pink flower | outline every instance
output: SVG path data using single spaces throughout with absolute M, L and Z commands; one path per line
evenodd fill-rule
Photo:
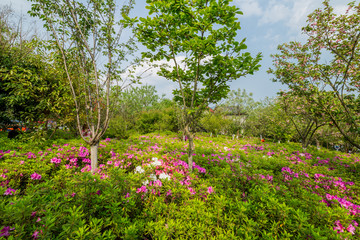
M 73 192 L 71 195 L 71 197 L 73 197 L 77 194 Z
M 207 188 L 209 189 L 206 191 L 210 194 L 214 192 L 213 188 L 211 186 Z
M 91 171 L 91 166 L 89 165 L 87 165 L 81 169 L 81 172 L 87 172 Z
M 156 180 L 154 183 L 155 186 L 157 186 L 161 187 L 162 186 L 162 182 L 160 180 Z
M 31 213 L 31 217 L 35 217 L 37 212 L 35 211 Z
M 335 221 L 336 226 L 332 229 L 336 231 L 338 232 L 336 233 L 340 233 L 344 231 L 344 228 L 338 219 L 337 221 Z
M 136 192 L 138 193 L 142 192 L 146 193 L 148 191 L 145 185 L 141 186 L 143 187 L 138 188 Z
M 42 233 L 42 229 L 40 232 L 36 230 L 35 231 L 32 236 L 33 236 L 34 240 L 35 239 L 39 238 L 39 233 Z
M 188 188 L 190 192 L 192 195 L 196 194 L 196 191 L 192 188 L 190 187 Z
M 130 196 L 130 194 L 128 192 L 125 197 L 125 198 L 129 198 Z
M 171 196 L 172 195 L 171 188 L 168 192 L 167 190 L 166 196 Z
M 8 231 L 11 231 L 15 229 L 16 228 L 10 228 L 10 226 L 4 226 L 2 230 L 1 228 L 0 235 L 0 237 L 4 236 L 7 237 L 5 236 L 10 236 L 10 232 Z
M 9 188 L 5 191 L 4 195 L 12 195 L 17 191 L 15 189 Z
M 50 162 L 53 163 L 57 164 L 61 163 L 61 159 L 59 158 L 55 158 L 57 157 L 53 158 L 52 158 Z
M 355 227 L 351 224 L 347 227 L 347 231 L 353 234 L 354 236 L 355 232 Z
M 40 222 L 41 220 L 42 219 L 38 217 L 38 220 L 37 218 L 36 222 Z
M 41 179 L 41 175 L 36 173 L 35 171 L 31 176 L 31 179 L 36 180 L 40 180 Z

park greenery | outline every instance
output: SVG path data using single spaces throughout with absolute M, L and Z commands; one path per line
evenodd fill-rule
M 328 0 L 308 16 L 307 25 L 302 28 L 305 37 L 303 41 L 279 44 L 278 53 L 272 55 L 274 65 L 268 70 L 269 78 L 288 87 L 275 97 L 257 101 L 244 89 L 231 90 L 229 83 L 259 70 L 262 55 L 250 56 L 237 16 L 243 13 L 229 0 L 147 0 L 148 17 L 140 18 L 131 13 L 135 1 L 125 1 L 123 7 L 113 0 L 32 0 L 32 9 L 29 14 L 43 22 L 48 37 L 43 39 L 32 29 L 24 30 L 21 21 L 7 5 L 0 7 L 0 239 L 359 239 L 360 203 L 360 162 L 360 101 L 359 97 L 360 49 L 360 4 L 350 2 L 345 13 L 337 15 Z M 135 69 L 146 65 L 158 70 L 157 74 L 178 86 L 170 98 L 158 94 L 155 86 L 144 84 Z M 136 50 L 140 43 L 146 50 L 140 53 Z

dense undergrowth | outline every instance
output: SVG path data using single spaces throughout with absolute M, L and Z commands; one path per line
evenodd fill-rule
M 194 171 L 190 173 L 187 165 L 186 144 L 175 136 L 150 135 L 132 136 L 125 141 L 107 139 L 101 142 L 99 152 L 99 168 L 95 174 L 90 173 L 89 149 L 78 140 L 62 140 L 40 148 L 29 144 L 22 144 L 0 137 L 0 237 L 6 239 L 280 239 L 356 239 L 360 237 L 358 226 L 360 209 L 359 188 L 359 155 L 312 148 L 304 152 L 297 143 L 263 143 L 256 139 L 244 139 L 234 140 L 224 137 L 210 138 L 201 135 L 195 139 L 196 150 Z

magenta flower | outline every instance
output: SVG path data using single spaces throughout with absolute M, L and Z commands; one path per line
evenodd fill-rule
M 161 187 L 162 186 L 162 182 L 160 180 L 156 180 L 154 183 L 154 186 L 158 186 Z
M 36 222 L 40 222 L 41 220 L 42 219 L 38 217 L 38 220 L 37 218 Z
M 336 231 L 338 232 L 336 233 L 340 233 L 344 231 L 344 228 L 338 219 L 336 222 L 335 220 L 335 224 L 336 226 L 332 229 Z
M 53 163 L 57 164 L 61 163 L 61 159 L 59 158 L 53 157 L 55 158 L 52 158 L 50 162 Z
M 193 188 L 189 187 L 188 189 L 192 195 L 196 194 L 196 192 Z
M 167 190 L 166 196 L 171 196 L 172 195 L 171 188 L 168 192 Z
M 214 191 L 212 187 L 210 186 L 207 191 L 209 194 L 213 193 Z
M 35 211 L 31 213 L 31 217 L 35 217 L 37 212 Z
M 32 236 L 33 236 L 33 239 L 35 239 L 39 238 L 39 233 L 42 233 L 42 229 L 40 232 L 36 230 L 35 231 Z
M 91 166 L 89 165 L 87 165 L 81 169 L 81 172 L 87 172 L 91 171 Z
M 4 195 L 12 195 L 17 191 L 15 189 L 9 188 L 5 191 Z
M 146 186 L 143 185 L 143 186 L 137 189 L 136 193 L 144 192 L 145 193 L 148 191 L 146 187 Z
M 31 176 L 31 179 L 36 180 L 40 180 L 41 179 L 41 175 L 36 173 L 35 171 Z
M 0 231 L 0 237 L 4 236 L 7 237 L 5 236 L 10 236 L 10 232 L 8 231 L 11 231 L 15 229 L 16 228 L 10 228 L 10 226 L 4 226 Z
M 355 227 L 351 224 L 347 227 L 347 231 L 353 234 L 354 236 L 355 232 Z
M 77 194 L 73 192 L 71 195 L 71 197 L 73 197 Z
M 128 192 L 125 196 L 125 198 L 129 198 L 130 196 L 130 194 Z

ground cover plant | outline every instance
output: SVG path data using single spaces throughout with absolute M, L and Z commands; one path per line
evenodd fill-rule
M 40 150 L 25 144 L 20 146 L 15 142 L 1 137 L 0 166 L 0 238 L 7 239 L 280 239 L 359 239 L 358 225 L 360 209 L 359 192 L 359 155 L 312 148 L 305 153 L 299 144 L 262 142 L 258 139 L 234 139 L 226 137 L 211 138 L 204 136 L 196 136 L 193 172 L 188 169 L 186 149 L 188 143 L 173 135 L 135 135 L 126 140 L 107 139 L 102 141 L 99 148 L 99 168 L 92 174 L 88 149 L 77 140 L 62 140 Z

